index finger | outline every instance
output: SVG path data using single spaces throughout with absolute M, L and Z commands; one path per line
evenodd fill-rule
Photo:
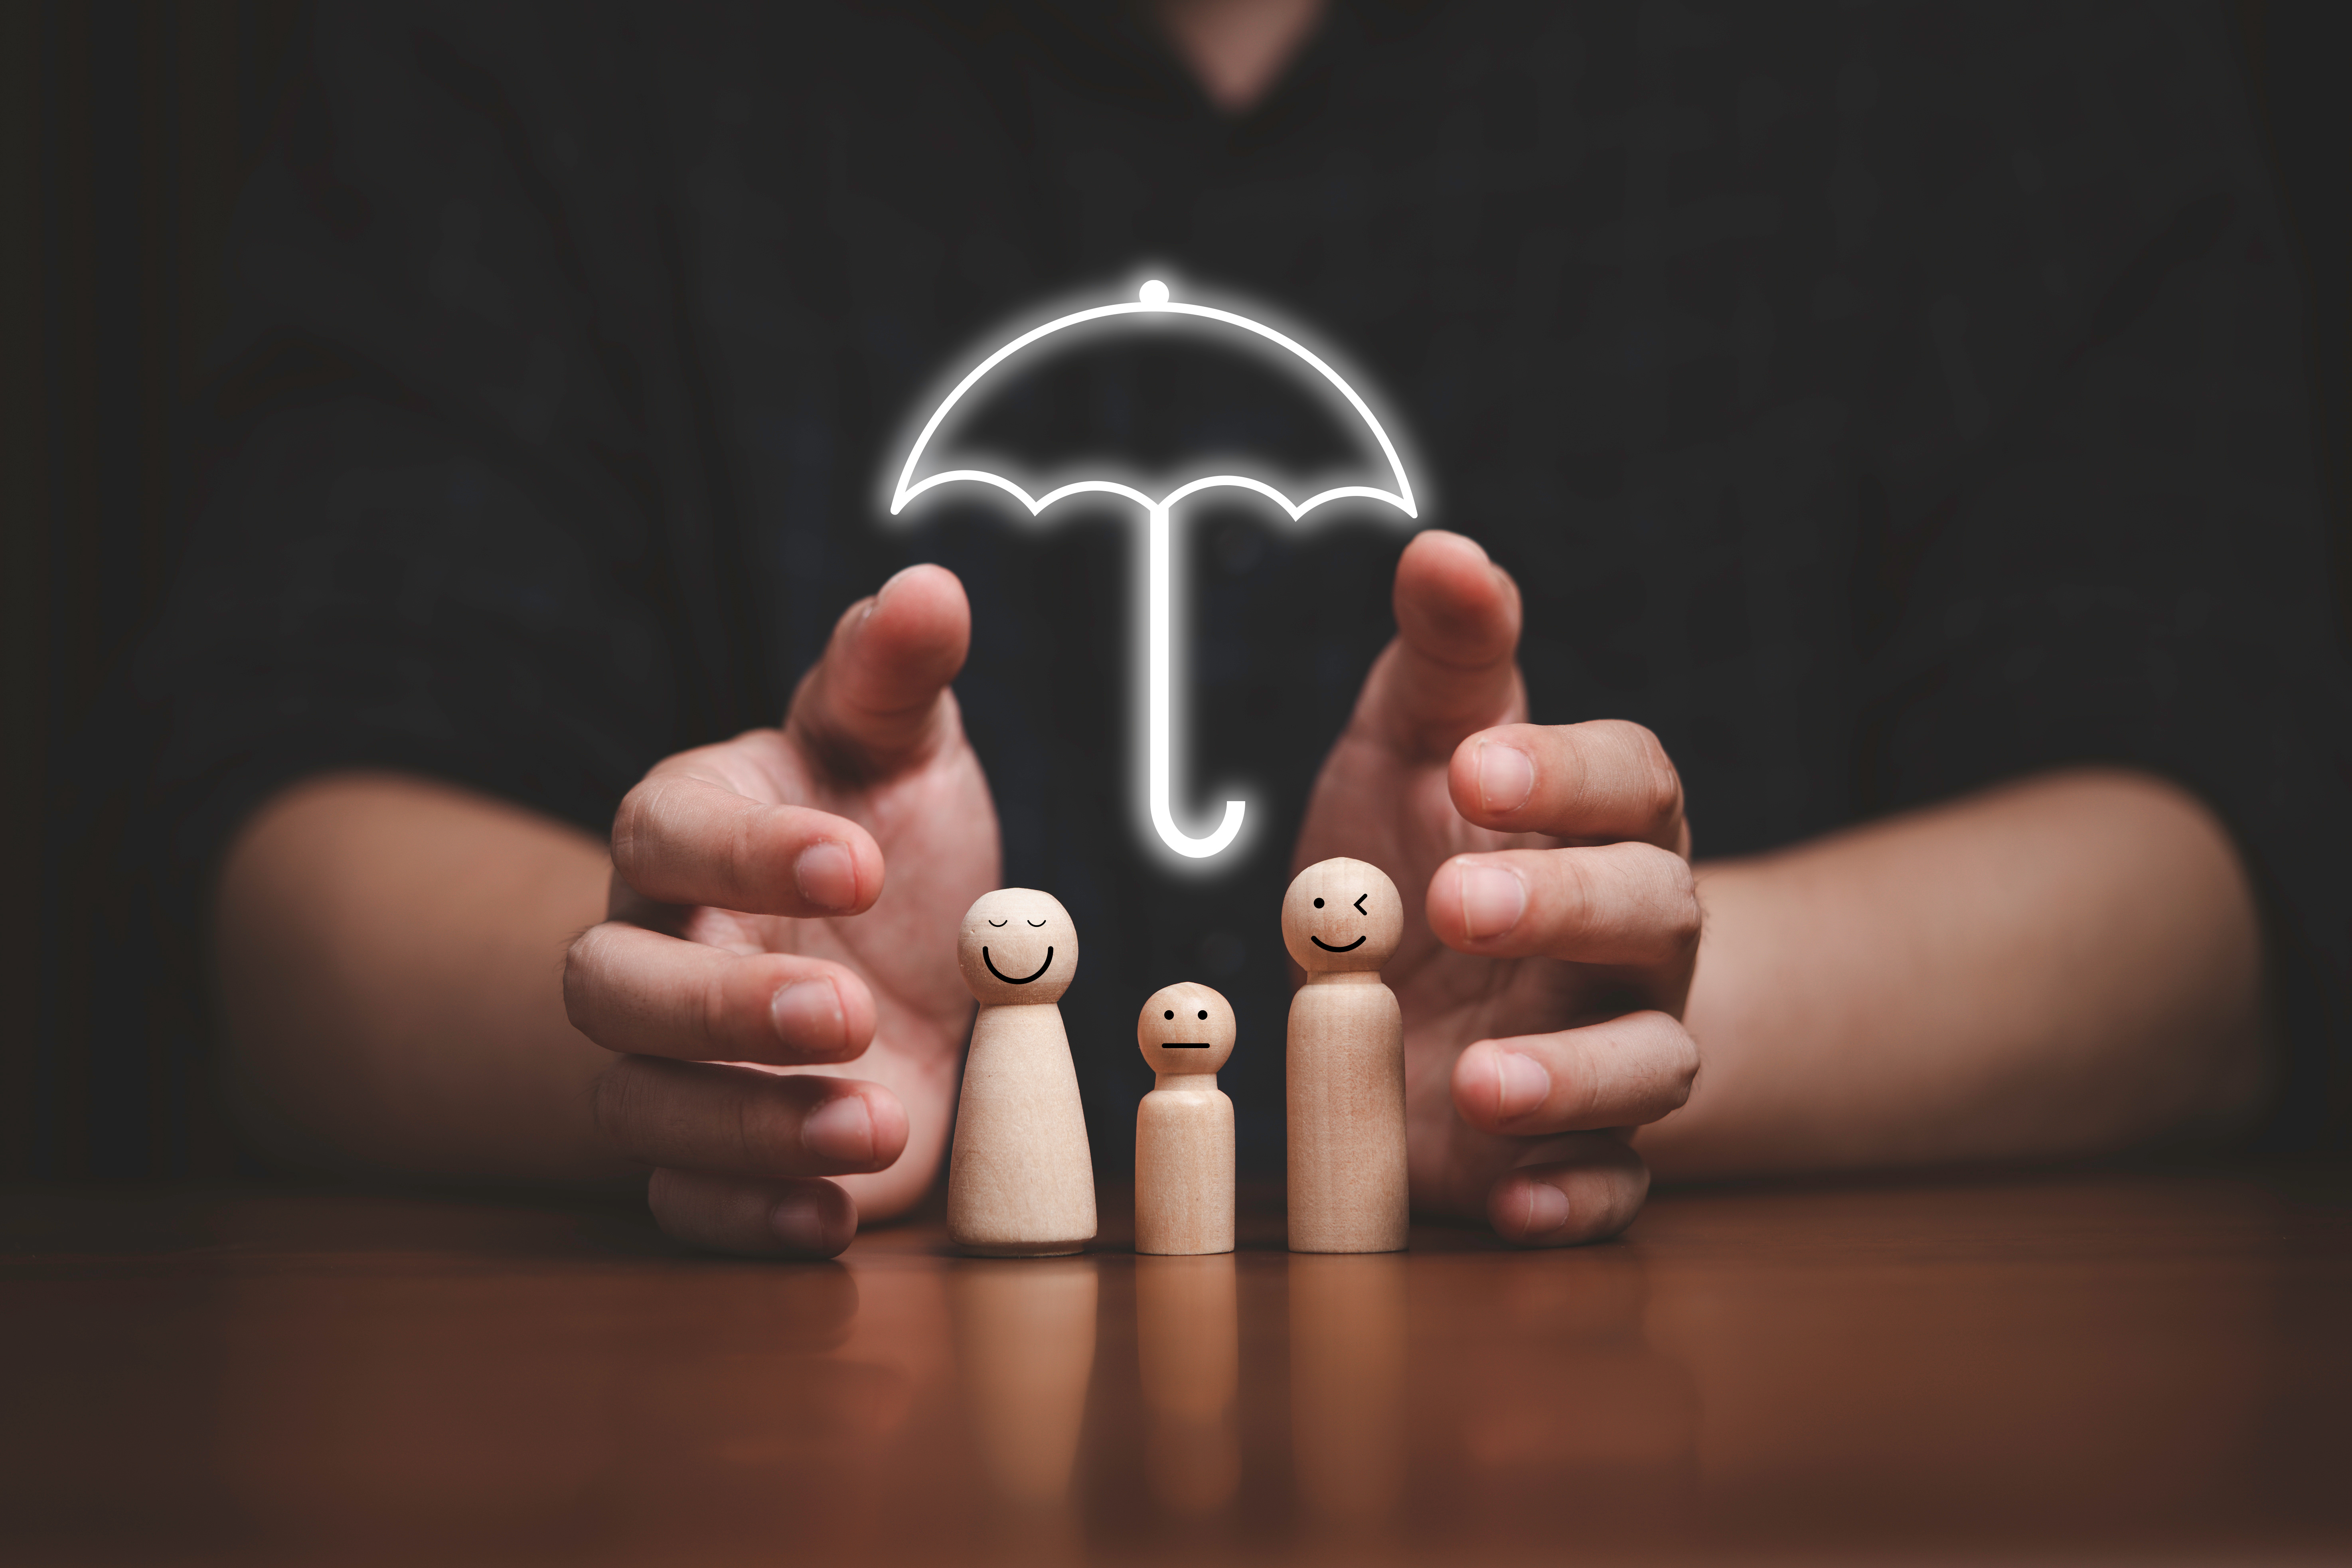
M 1678 773 L 1655 736 L 1644 727 L 1622 721 L 1604 720 L 1568 725 L 1507 724 L 1472 733 L 1455 747 L 1449 768 L 1449 788 L 1454 806 L 1466 821 L 1502 831 L 1537 833 L 1584 845 L 1633 841 L 1648 843 L 1688 858 L 1690 842 Z
M 854 822 L 817 809 L 761 801 L 729 782 L 724 748 L 707 748 L 663 762 L 625 796 L 616 815 L 613 837 L 614 868 L 632 889 L 653 901 L 802 917 L 853 914 L 871 906 L 885 880 L 883 855 L 869 833 Z

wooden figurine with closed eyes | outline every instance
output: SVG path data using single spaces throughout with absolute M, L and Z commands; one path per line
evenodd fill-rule
M 1235 1017 L 1224 996 L 1206 986 L 1186 981 L 1163 988 L 1148 999 L 1138 1018 L 1138 1041 L 1144 1058 L 1156 1072 L 1156 1084 L 1139 1104 L 1136 1149 L 1136 1251 L 1147 1255 L 1217 1254 L 1234 1249 L 1235 1146 L 1233 1102 L 1217 1087 L 1216 1074 L 1229 1058 L 1236 1037 Z
M 1298 873 L 1286 894 L 1281 921 L 1286 947 L 1307 974 L 1289 1012 L 1286 1063 L 1288 1165 L 1288 1246 L 1294 1252 L 1385 1253 L 1406 1247 L 1409 1220 L 1403 1045 L 1400 1005 L 1378 973 L 1402 936 L 1402 903 L 1389 876 L 1370 863 L 1340 857 L 1318 863 Z
M 1055 898 L 1031 889 L 1001 889 L 983 895 L 969 909 L 959 935 L 959 961 L 964 981 L 980 1004 L 965 1069 L 950 1157 L 947 1221 L 951 1240 L 966 1251 L 1002 1258 L 1076 1253 L 1097 1234 L 1096 1203 L 1089 1149 L 1078 1085 L 1058 1004 L 1075 974 L 1078 947 L 1070 916 Z

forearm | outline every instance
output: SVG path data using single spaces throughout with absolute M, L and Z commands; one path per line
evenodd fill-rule
M 395 775 L 346 773 L 299 783 L 261 806 L 229 848 L 215 902 L 215 945 L 230 1097 L 249 1135 L 268 1152 L 311 1165 L 466 1177 L 572 1182 L 622 1175 L 630 1168 L 594 1142 L 588 1086 L 614 1059 L 567 1022 L 561 984 L 566 943 L 603 917 L 611 868 L 600 841 L 544 816 L 457 788 Z
M 2260 936 L 2252 895 L 2228 835 L 2194 797 L 2143 774 L 2085 772 L 2045 776 L 1765 857 L 1702 868 L 1706 929 L 1685 1018 L 1705 1062 L 1689 1105 L 1640 1134 L 1643 1153 L 1666 1177 L 2075 1155 L 2241 1126 L 2257 1111 L 2266 1086 Z

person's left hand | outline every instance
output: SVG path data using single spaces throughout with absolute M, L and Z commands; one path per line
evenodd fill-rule
M 1319 772 L 1294 864 L 1346 855 L 1379 865 L 1393 878 L 1405 905 L 1404 937 L 1382 976 L 1398 996 L 1404 1017 L 1412 1199 L 1417 1212 L 1488 1219 L 1502 1237 L 1530 1245 L 1562 1245 L 1612 1237 L 1631 1222 L 1647 1192 L 1648 1173 L 1628 1136 L 1685 1103 L 1699 1067 L 1698 1049 L 1680 1021 L 1699 948 L 1700 922 L 1678 777 L 1654 735 L 1625 721 L 1531 726 L 1516 658 L 1521 615 L 1517 584 L 1467 537 L 1433 530 L 1412 541 L 1398 565 L 1393 600 L 1399 632 L 1370 673 L 1350 722 Z

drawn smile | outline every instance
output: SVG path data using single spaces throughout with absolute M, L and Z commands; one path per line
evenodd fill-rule
M 986 945 L 982 949 L 983 962 L 990 973 L 1001 981 L 1012 984 L 1026 984 L 1043 976 L 1050 969 L 1054 950 L 1049 944 L 1044 962 L 1030 976 L 1016 978 L 1005 975 L 993 963 Z
M 1360 936 L 1353 942 L 1344 946 L 1333 946 L 1310 934 L 1310 940 L 1318 947 L 1333 953 L 1343 953 L 1363 945 L 1369 933 Z

